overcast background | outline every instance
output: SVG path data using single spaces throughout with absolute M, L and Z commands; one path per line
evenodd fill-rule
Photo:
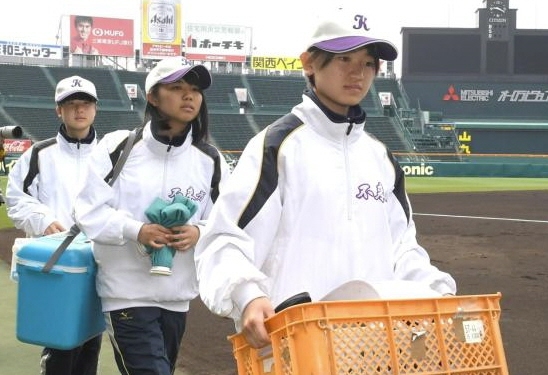
M 278 0 L 274 1 L 248 0 L 181 0 L 182 22 L 219 24 L 248 26 L 252 28 L 254 56 L 297 57 L 303 49 L 312 24 L 317 14 L 325 12 L 328 7 L 341 7 L 358 11 L 367 17 L 371 35 L 390 40 L 401 50 L 401 27 L 457 27 L 472 28 L 477 27 L 477 9 L 486 7 L 483 0 L 329 0 L 325 1 L 311 0 Z M 69 41 L 69 15 L 78 14 L 99 17 L 133 19 L 135 27 L 136 45 L 140 49 L 140 0 L 8 0 L 3 2 L 2 19 L 0 23 L 0 40 L 54 45 L 61 44 L 67 45 Z M 517 9 L 517 28 L 522 29 L 548 29 L 548 0 L 510 0 L 510 8 Z M 396 60 L 395 71 L 399 77 L 401 69 L 400 63 Z

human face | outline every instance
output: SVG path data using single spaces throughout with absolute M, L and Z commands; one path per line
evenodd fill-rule
M 199 114 L 203 99 L 202 93 L 197 85 L 192 85 L 182 79 L 176 82 L 167 84 L 161 84 L 155 93 L 149 93 L 147 97 L 149 102 L 156 107 L 166 118 L 168 123 L 171 127 L 170 131 L 171 135 L 176 135 L 185 129 L 189 122 L 195 119 Z
M 324 66 L 322 66 L 322 58 L 310 59 L 311 54 L 307 51 L 300 56 L 303 62 L 303 68 L 307 76 L 314 75 L 315 86 L 314 90 L 321 102 L 334 112 L 343 115 L 347 114 L 349 107 L 359 104 L 367 94 L 376 76 L 376 66 L 374 57 L 370 55 L 367 49 L 362 48 L 357 50 L 346 53 L 337 54 Z
M 92 25 L 88 22 L 79 22 L 77 25 L 77 30 L 79 35 L 82 40 L 87 40 L 91 32 Z
M 87 136 L 90 128 L 94 121 L 96 114 L 96 102 L 89 100 L 78 100 L 67 100 L 56 107 L 57 114 L 65 125 L 67 133 L 71 138 L 81 139 Z

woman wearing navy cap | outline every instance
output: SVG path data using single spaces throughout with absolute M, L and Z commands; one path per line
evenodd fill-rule
M 61 124 L 55 137 L 40 141 L 24 152 L 9 173 L 6 192 L 7 212 L 16 227 L 25 231 L 27 237 L 37 237 L 67 231 L 74 223 L 72 216 L 72 207 L 76 195 L 82 183 L 84 167 L 97 143 L 97 136 L 93 125 L 96 115 L 98 98 L 95 86 L 91 81 L 79 76 L 72 76 L 58 81 L 55 92 L 56 112 Z M 41 375 L 93 375 L 97 373 L 98 360 L 103 335 L 98 335 L 72 350 L 64 350 L 47 347 L 43 349 L 40 363 Z M 31 162 L 33 150 L 39 150 L 35 166 Z

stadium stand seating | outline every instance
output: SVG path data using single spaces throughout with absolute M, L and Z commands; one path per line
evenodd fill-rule
M 57 131 L 58 121 L 54 108 L 53 95 L 56 82 L 61 79 L 73 75 L 79 75 L 91 80 L 96 84 L 100 101 L 95 123 L 96 129 L 100 137 L 107 132 L 119 129 L 131 129 L 141 124 L 146 103 L 144 91 L 146 72 L 107 69 L 56 67 L 45 67 L 14 65 L 1 65 L 0 85 L 0 120 L 6 125 L 18 125 L 23 127 L 25 136 L 35 141 L 52 136 Z M 213 85 L 205 92 L 210 114 L 210 124 L 212 141 L 223 151 L 241 151 L 252 136 L 284 114 L 290 111 L 293 106 L 301 101 L 302 93 L 306 86 L 302 76 L 265 76 L 213 73 Z M 386 116 L 378 96 L 379 90 L 397 90 L 398 84 L 386 79 L 376 81 L 370 92 L 361 104 L 368 113 L 367 129 L 394 151 L 409 151 L 409 144 L 405 142 L 402 127 L 397 117 Z M 247 88 L 249 101 L 245 107 L 241 109 L 235 94 L 234 88 Z M 124 86 L 126 83 L 138 84 L 138 99 L 129 100 Z
M 141 125 L 143 121 L 140 115 L 137 111 L 112 111 L 98 110 L 95 120 L 94 126 L 96 129 L 98 136 L 101 137 L 106 133 L 114 130 L 125 129 L 132 129 Z
M 205 94 L 209 109 L 217 108 L 215 109 L 239 109 L 239 104 L 234 89 L 237 88 L 246 88 L 242 80 L 240 75 L 217 74 L 213 74 L 212 81 L 212 86 L 207 90 Z
M 225 114 L 221 116 L 210 116 L 210 129 L 211 137 L 214 142 L 221 150 L 234 151 L 242 150 L 243 148 L 250 138 L 256 134 L 250 126 L 246 115 L 240 114 Z
M 375 89 L 377 93 L 384 92 L 390 92 L 397 108 L 408 108 L 409 104 L 397 81 L 393 79 L 385 78 L 377 78 L 375 81 Z
M 50 82 L 45 74 L 43 69 L 39 67 L 31 67 L 19 65 L 1 65 L 0 84 L 0 93 L 5 101 L 6 100 L 13 96 L 33 96 L 53 98 L 55 89 L 54 82 Z
M 399 151 L 403 152 L 407 150 L 402 134 L 396 130 L 396 125 L 393 118 L 387 117 L 367 117 L 365 130 L 384 142 L 388 148 L 389 148 L 393 151 Z
M 5 112 L 17 123 L 13 124 L 9 121 L 9 125 L 18 125 L 22 127 L 24 132 L 24 137 L 35 141 L 51 137 L 53 135 L 57 132 L 59 125 L 59 121 L 55 111 L 54 103 L 50 108 L 36 108 L 20 106 L 4 106 Z
M 247 76 L 246 80 L 249 84 L 251 100 L 251 104 L 254 108 L 273 109 L 280 109 L 284 112 L 293 106 L 301 100 L 302 93 L 306 86 L 303 77 L 267 76 Z
M 116 72 L 122 85 L 127 84 L 137 84 L 144 94 L 145 89 L 145 85 L 146 73 L 137 71 L 132 71 L 120 70 Z

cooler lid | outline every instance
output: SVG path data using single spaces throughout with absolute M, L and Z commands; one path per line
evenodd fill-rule
M 69 232 L 64 232 L 36 238 L 35 240 L 25 243 L 16 254 L 17 263 L 22 265 L 37 264 L 45 264 L 61 244 L 67 236 Z M 61 267 L 88 267 L 95 264 L 91 248 L 91 242 L 84 234 L 79 233 L 72 241 L 62 254 L 54 266 Z

